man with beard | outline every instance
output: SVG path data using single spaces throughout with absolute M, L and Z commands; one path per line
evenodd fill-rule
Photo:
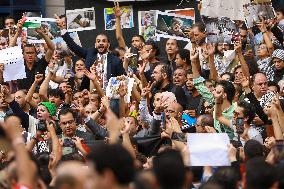
M 57 23 L 63 35 L 62 36 L 67 45 L 75 54 L 81 58 L 85 59 L 86 69 L 90 70 L 90 68 L 95 62 L 96 66 L 96 70 L 104 70 L 102 74 L 95 74 L 99 77 L 104 77 L 97 79 L 103 81 L 103 88 L 105 88 L 110 77 L 114 77 L 122 75 L 125 73 L 121 60 L 117 57 L 109 53 L 110 42 L 107 36 L 102 33 L 97 35 L 95 45 L 94 47 L 87 49 L 81 47 L 75 43 L 66 30 L 63 25 L 62 20 L 57 19 Z M 85 89 L 89 89 L 90 80 L 84 75 L 81 86 L 81 90 Z
M 163 92 L 167 91 L 170 92 L 174 93 L 176 97 L 178 103 L 182 105 L 183 108 L 185 108 L 186 104 L 185 100 L 186 98 L 185 94 L 181 86 L 174 85 L 171 81 L 171 71 L 169 66 L 165 64 L 158 64 L 155 68 L 152 74 L 152 79 L 155 83 L 155 85 L 153 89 L 152 90 L 152 95 L 154 96 L 158 91 Z
M 186 105 L 186 109 L 185 113 L 190 115 L 191 117 L 195 117 L 200 114 L 202 105 L 203 103 L 203 99 L 201 95 L 199 93 L 195 87 L 193 83 L 193 76 L 192 72 L 188 72 L 186 78 L 187 76 L 186 87 L 188 94 L 186 94 L 186 98 L 187 103 Z

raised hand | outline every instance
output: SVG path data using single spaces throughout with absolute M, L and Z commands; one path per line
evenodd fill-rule
M 86 69 L 85 68 L 84 73 L 89 79 L 93 81 L 96 80 L 97 80 L 97 78 L 95 74 L 90 72 L 90 71 Z
M 206 49 L 207 47 L 207 52 L 209 56 L 212 55 L 214 55 L 215 51 L 215 45 L 213 44 L 207 44 Z
M 44 77 L 43 78 L 43 74 L 41 74 L 37 73 L 35 76 L 35 80 L 34 80 L 36 84 L 38 84 L 42 81 Z
M 237 54 L 238 53 L 242 53 L 242 45 L 240 41 L 236 41 L 234 44 L 234 48 Z
M 193 49 L 190 53 L 190 60 L 192 61 L 196 61 L 199 55 L 199 53 L 197 49 Z
M 121 10 L 118 2 L 114 1 L 114 13 L 116 18 L 120 18 L 122 14 L 122 11 Z

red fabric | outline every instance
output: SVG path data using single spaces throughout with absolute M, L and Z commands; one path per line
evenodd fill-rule
M 32 189 L 32 188 L 22 185 L 18 184 L 15 185 L 11 188 L 14 189 Z

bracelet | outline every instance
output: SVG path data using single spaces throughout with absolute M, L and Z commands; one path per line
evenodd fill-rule
M 12 141 L 12 145 L 15 147 L 20 144 L 24 144 L 24 141 L 22 137 L 18 137 L 16 138 Z

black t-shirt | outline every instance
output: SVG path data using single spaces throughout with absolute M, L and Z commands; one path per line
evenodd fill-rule
M 25 89 L 29 90 L 34 81 L 35 76 L 37 73 L 44 74 L 45 72 L 46 67 L 48 66 L 48 62 L 44 59 L 46 58 L 44 57 L 35 62 L 31 70 L 27 67 L 26 62 L 25 65 L 26 78 L 19 80 L 17 80 L 17 85 L 19 90 L 21 89 Z
M 190 95 L 185 97 L 187 97 L 186 101 L 187 99 L 186 109 L 189 110 L 197 110 L 200 104 L 201 96 L 202 95 L 199 95 L 194 97 Z

